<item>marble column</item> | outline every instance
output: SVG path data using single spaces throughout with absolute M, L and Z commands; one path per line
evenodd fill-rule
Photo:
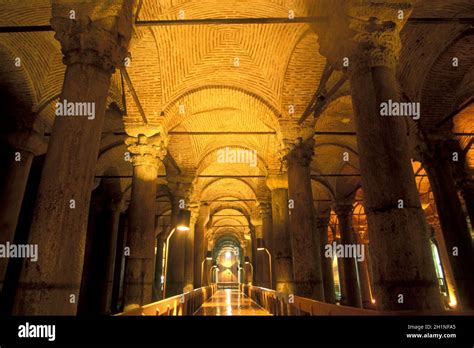
M 369 273 L 368 258 L 369 260 L 369 249 L 367 241 L 365 237 L 366 232 L 362 231 L 354 231 L 355 242 L 363 248 L 364 256 L 363 260 L 357 262 L 357 268 L 358 272 L 360 289 L 362 305 L 363 308 L 372 309 L 376 306 L 372 303 L 371 288 Z
M 274 283 L 276 291 L 288 294 L 293 294 L 295 290 L 294 288 L 292 256 L 291 243 L 291 239 L 289 227 L 288 200 L 288 181 L 286 173 L 279 175 L 272 175 L 267 178 L 267 185 L 271 191 L 272 199 L 272 232 L 273 236 L 272 240 L 274 279 Z
M 354 50 L 350 59 L 350 82 L 357 137 L 362 185 L 364 192 L 364 205 L 367 216 L 373 263 L 374 286 L 378 310 L 441 310 L 440 294 L 429 243 L 429 235 L 414 176 L 408 145 L 406 122 L 402 117 L 385 117 L 381 115 L 382 103 L 401 102 L 396 76 L 396 63 L 401 45 L 395 23 L 391 27 L 373 20 L 358 30 L 352 39 Z
M 59 113 L 54 123 L 42 174 L 30 235 L 29 243 L 38 245 L 39 251 L 38 261 L 25 260 L 15 301 L 14 314 L 42 315 L 76 315 L 82 272 L 89 206 L 95 167 L 97 159 L 111 76 L 116 66 L 123 65 L 132 31 L 132 14 L 131 3 L 123 1 L 112 8 L 101 7 L 91 15 L 76 21 L 68 18 L 69 11 L 58 11 L 58 3 L 53 4 L 53 16 L 51 23 L 64 55 L 63 61 L 67 67 L 59 103 L 88 103 L 90 111 L 94 106 L 95 114 L 69 116 Z M 102 19 L 95 21 L 96 16 Z
M 332 257 L 325 257 L 325 246 L 329 244 L 328 241 L 328 228 L 330 217 L 330 210 L 326 210 L 322 211 L 317 211 L 317 214 L 315 216 L 315 233 L 314 238 L 319 238 L 320 242 L 320 251 L 322 266 L 323 283 L 324 287 L 325 302 L 334 304 L 336 302 L 334 288 L 334 279 L 332 265 Z
M 12 149 L 11 156 L 8 160 L 7 176 L 4 181 L 0 197 L 0 244 L 14 243 L 15 234 L 30 171 L 34 156 L 45 152 L 46 148 L 46 144 L 41 136 L 37 132 L 24 130 L 11 135 L 7 140 Z M 0 293 L 1 293 L 8 263 L 8 258 L 0 258 Z
M 262 219 L 262 236 L 264 243 L 265 247 L 270 253 L 270 259 L 267 251 L 259 251 L 262 257 L 262 265 L 263 271 L 262 282 L 261 286 L 270 289 L 274 289 L 274 285 L 269 283 L 271 279 L 274 284 L 274 269 L 273 270 L 274 260 L 273 249 L 272 234 L 272 218 L 271 203 L 267 202 L 262 202 L 259 206 L 260 215 Z M 270 277 L 270 271 L 271 270 L 272 274 Z
M 250 259 L 252 264 L 253 270 L 251 277 L 252 284 L 255 286 L 259 286 L 259 284 L 257 280 L 258 276 L 257 277 L 258 267 L 259 269 L 257 254 L 257 235 L 255 227 L 251 226 L 250 231 L 251 238 L 250 245 L 251 253 L 248 254 L 252 255 Z
M 125 141 L 132 156 L 133 172 L 131 198 L 129 209 L 129 217 L 127 243 L 130 253 L 126 260 L 124 286 L 124 304 L 125 310 L 146 304 L 151 302 L 155 259 L 155 212 L 156 196 L 158 181 L 158 171 L 166 152 L 166 137 L 153 136 L 149 138 L 144 135 L 140 135 L 136 138 L 132 136 Z
M 185 248 L 185 260 L 184 279 L 184 283 L 183 292 L 193 291 L 194 287 L 195 255 L 194 256 L 195 248 L 195 235 L 196 223 L 198 219 L 199 215 L 199 203 L 191 203 L 190 206 L 191 213 L 190 224 L 190 230 L 186 233 Z M 202 261 L 198 263 L 200 267 Z
M 255 237 L 253 245 L 254 255 L 254 266 L 255 276 L 254 274 L 255 285 L 261 287 L 265 287 L 265 280 L 268 274 L 268 266 L 265 260 L 267 256 L 266 252 L 263 250 L 257 250 L 257 240 L 263 237 L 263 223 L 261 217 L 253 217 L 251 222 L 252 222 Z
M 207 243 L 205 243 L 205 226 L 209 218 L 209 204 L 201 204 L 199 211 L 199 215 L 195 225 L 194 232 L 194 287 L 197 288 L 204 286 L 205 274 L 202 274 L 203 270 L 203 261 L 204 263 L 204 269 L 205 271 L 205 266 L 209 261 L 205 260 L 207 252 Z
M 348 254 L 343 257 L 338 257 L 338 262 L 343 263 L 344 273 L 344 281 L 346 288 L 346 297 L 344 305 L 356 307 L 362 307 L 361 302 L 360 290 L 358 281 L 356 261 L 355 256 L 350 258 Z M 338 219 L 341 237 L 341 243 L 343 247 L 347 245 L 355 245 L 354 236 L 354 232 L 352 226 L 352 205 L 349 204 L 345 205 L 339 204 L 335 208 Z
M 447 248 L 449 259 L 455 282 L 458 295 L 458 302 L 461 307 L 465 309 L 474 309 L 474 253 L 471 236 L 458 194 L 455 179 L 454 168 L 452 159 L 453 157 L 449 142 L 457 140 L 440 138 L 434 139 L 426 139 L 426 142 L 420 146 L 419 153 L 423 166 L 428 175 L 430 184 L 434 197 L 445 244 Z
M 163 264 L 164 250 L 166 236 L 166 232 L 169 228 L 169 226 L 164 226 L 157 235 L 156 240 L 156 246 L 155 265 L 154 286 L 155 292 L 153 300 L 157 301 L 163 298 L 162 285 L 162 276 L 164 276 Z
M 167 276 L 165 297 L 170 297 L 182 293 L 185 285 L 185 263 L 186 239 L 190 231 L 180 231 L 176 230 L 169 240 L 167 268 L 166 272 Z M 169 183 L 168 186 L 170 189 L 173 196 L 172 199 L 172 213 L 171 224 L 169 234 L 176 225 L 180 209 L 185 209 L 188 205 L 187 199 L 188 200 L 191 190 L 191 182 L 185 178 L 174 177 L 172 178 L 168 178 Z
M 293 272 L 296 295 L 322 301 L 324 300 L 324 291 L 322 278 L 321 259 L 319 252 L 314 252 L 320 250 L 319 241 L 313 238 L 313 227 L 314 221 L 313 202 L 310 171 L 310 164 L 312 159 L 314 144 L 312 139 L 304 143 L 299 141 L 290 153 L 286 156 L 288 167 L 288 177 L 289 197 L 294 203 L 294 208 L 290 209 L 289 214 L 292 252 L 293 260 Z
M 120 199 L 116 201 L 111 201 L 109 209 L 109 230 L 107 234 L 107 240 L 108 248 L 104 252 L 106 255 L 106 264 L 104 277 L 103 279 L 101 293 L 102 293 L 101 300 L 101 313 L 110 314 L 112 310 L 112 299 L 113 285 L 115 270 L 115 260 L 117 252 L 117 245 L 120 216 L 123 211 L 124 204 Z

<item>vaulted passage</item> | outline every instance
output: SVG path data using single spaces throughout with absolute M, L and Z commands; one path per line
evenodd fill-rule
M 474 3 L 470 0 L 343 1 L 335 0 L 163 0 L 37 1 L 33 6 L 27 2 L 0 2 L 0 152 L 4 165 L 0 166 L 0 312 L 10 315 L 187 315 L 210 316 L 441 314 L 470 313 L 474 310 L 474 140 L 474 35 L 472 23 L 459 17 L 474 18 Z

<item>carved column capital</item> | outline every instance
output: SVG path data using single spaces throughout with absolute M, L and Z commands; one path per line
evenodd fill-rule
M 111 1 L 106 0 L 105 4 L 92 2 L 88 3 L 77 1 L 53 1 L 51 25 L 56 32 L 55 37 L 61 44 L 64 65 L 79 64 L 92 65 L 109 73 L 113 73 L 116 67 L 121 67 L 128 52 L 128 45 L 130 41 L 132 30 L 134 1 L 128 0 Z
M 309 139 L 304 142 L 299 138 L 291 151 L 287 154 L 286 159 L 289 165 L 309 166 L 312 160 L 312 157 L 314 153 L 314 145 L 315 143 L 313 138 Z
M 437 133 L 433 132 L 428 135 L 424 135 L 419 137 L 413 153 L 413 158 L 422 163 L 424 167 L 432 166 L 443 162 L 444 160 L 452 158 L 452 154 L 459 149 L 459 145 L 456 144 L 457 140 L 447 133 Z
M 166 155 L 167 138 L 161 136 L 159 134 L 151 137 L 147 137 L 144 135 L 140 135 L 137 137 L 130 137 L 126 139 L 125 143 L 127 146 L 128 150 L 132 155 L 132 163 L 134 166 L 147 165 L 155 166 L 158 170 L 159 165 L 158 160 L 162 161 Z
M 401 40 L 395 23 L 390 21 L 383 22 L 372 16 L 368 21 L 353 27 L 356 33 L 351 39 L 353 47 L 350 63 L 350 71 L 354 71 L 366 67 L 370 68 L 380 66 L 395 68 L 398 62 L 399 55 L 401 50 Z
M 189 176 L 179 175 L 168 176 L 168 187 L 175 201 L 178 201 L 182 199 L 186 201 L 190 200 L 190 198 L 193 192 L 193 184 L 194 178 Z
M 270 202 L 260 202 L 258 206 L 258 209 L 261 219 L 270 217 L 272 213 L 272 209 L 271 204 Z

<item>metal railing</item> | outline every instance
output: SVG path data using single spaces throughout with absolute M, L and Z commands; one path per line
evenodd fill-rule
M 217 284 L 213 284 L 209 286 L 195 289 L 192 291 L 188 292 L 168 298 L 133 309 L 117 314 L 117 316 L 191 316 L 201 307 L 203 303 L 211 297 L 217 290 Z
M 291 315 L 300 316 L 329 315 L 380 315 L 383 313 L 373 310 L 330 304 L 310 299 L 276 292 L 275 290 L 241 284 L 240 289 L 243 293 L 273 315 L 278 316 L 287 316 Z

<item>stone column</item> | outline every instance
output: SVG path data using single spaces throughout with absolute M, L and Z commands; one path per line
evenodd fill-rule
M 187 235 L 192 231 L 180 231 L 176 230 L 169 240 L 168 253 L 168 263 L 166 272 L 167 276 L 166 291 L 165 297 L 170 297 L 182 293 L 185 285 L 185 257 L 186 243 Z M 172 177 L 174 178 L 168 178 L 169 183 L 168 186 L 173 194 L 172 201 L 172 209 L 171 228 L 168 234 L 171 233 L 171 230 L 176 227 L 177 220 L 180 209 L 184 209 L 188 206 L 187 201 L 191 191 L 191 185 L 188 178 Z
M 158 234 L 156 238 L 156 247 L 157 249 L 155 259 L 155 273 L 154 277 L 155 291 L 154 301 L 157 301 L 163 298 L 162 285 L 162 276 L 164 275 L 163 268 L 164 247 L 165 243 L 166 235 L 166 231 L 170 228 L 167 226 L 162 229 Z
M 257 286 L 259 286 L 257 273 L 259 268 L 257 254 L 257 236 L 255 228 L 252 225 L 250 231 L 251 237 L 251 241 L 250 245 L 251 249 L 251 253 L 249 253 L 251 256 L 251 262 L 253 267 L 253 271 L 251 277 L 252 285 Z
M 329 244 L 328 241 L 328 228 L 330 216 L 330 210 L 326 210 L 322 211 L 318 211 L 315 217 L 315 232 L 314 237 L 315 239 L 319 238 L 320 242 L 320 251 L 322 266 L 323 284 L 324 286 L 325 302 L 334 304 L 336 302 L 334 288 L 334 279 L 332 265 L 332 257 L 325 257 L 325 246 Z
M 125 58 L 132 29 L 132 10 L 130 1 L 120 1 L 114 3 L 113 7 L 102 6 L 76 21 L 69 19 L 70 4 L 61 8 L 59 2 L 53 2 L 53 17 L 51 24 L 56 33 L 55 37 L 60 41 L 66 68 L 60 103 L 87 103 L 91 111 L 93 107 L 96 114 L 68 116 L 57 107 L 58 116 L 55 120 L 42 173 L 38 196 L 30 233 L 30 243 L 38 245 L 39 251 L 38 261 L 34 263 L 27 259 L 24 265 L 14 305 L 14 314 L 42 315 L 72 315 L 76 314 L 80 285 L 81 281 L 89 204 L 111 76 L 116 66 L 120 66 Z
M 252 243 L 254 254 L 253 256 L 254 260 L 254 266 L 255 276 L 254 274 L 255 285 L 260 287 L 264 287 L 266 278 L 268 274 L 268 266 L 266 261 L 265 263 L 265 259 L 267 255 L 265 251 L 259 250 L 257 248 L 257 240 L 263 237 L 263 223 L 261 217 L 252 217 L 251 222 L 253 226 L 255 239 L 252 240 L 253 244 Z
M 46 144 L 40 135 L 35 132 L 26 130 L 21 132 L 17 132 L 11 135 L 7 140 L 13 151 L 8 161 L 7 175 L 1 191 L 0 200 L 0 244 L 14 243 L 14 239 L 17 225 L 27 184 L 30 171 L 34 156 L 45 152 L 46 148 Z M 8 258 L 0 258 L 0 293 L 1 293 L 8 263 Z
M 273 259 L 272 236 L 272 225 L 271 204 L 267 202 L 262 202 L 259 206 L 260 215 L 262 219 L 262 236 L 266 248 L 270 253 L 270 261 L 267 251 L 259 251 L 260 254 L 261 252 L 263 273 L 262 280 L 262 285 L 260 286 L 270 289 L 274 289 L 274 285 L 269 283 L 271 278 L 274 284 L 274 272 L 273 267 L 274 263 Z M 270 276 L 270 268 L 272 272 L 272 276 Z
M 274 282 L 276 291 L 288 294 L 294 294 L 293 270 L 291 244 L 291 238 L 289 229 L 288 198 L 288 185 L 287 174 L 281 175 L 272 175 L 267 178 L 267 185 L 271 191 L 272 197 L 272 229 L 273 239 L 272 244 L 273 256 Z
M 209 204 L 201 204 L 199 211 L 199 215 L 197 221 L 195 225 L 194 234 L 194 287 L 197 288 L 204 286 L 205 274 L 202 274 L 203 268 L 203 260 L 204 262 L 204 271 L 207 261 L 205 259 L 207 252 L 207 243 L 205 243 L 205 226 L 209 218 Z
M 199 203 L 191 203 L 190 206 L 191 213 L 190 226 L 190 230 L 186 233 L 185 248 L 185 262 L 184 279 L 184 283 L 183 292 L 193 291 L 194 287 L 194 267 L 195 257 L 194 253 L 195 243 L 195 235 L 196 223 L 198 219 L 199 215 Z M 201 264 L 199 261 L 199 267 Z
M 449 143 L 457 140 L 440 137 L 439 138 L 425 139 L 425 143 L 420 143 L 419 150 L 419 154 L 423 165 L 428 175 L 431 188 L 433 192 L 441 227 L 455 281 L 460 306 L 465 309 L 474 309 L 474 252 L 472 244 L 472 240 L 468 226 L 457 191 L 454 174 L 453 155 L 452 147 Z
M 357 136 L 362 185 L 364 192 L 364 205 L 367 216 L 373 261 L 374 286 L 378 309 L 383 310 L 441 310 L 440 296 L 429 241 L 429 235 L 416 184 L 408 148 L 406 122 L 402 117 L 381 117 L 381 103 L 400 102 L 400 98 L 395 71 L 400 41 L 394 25 L 372 21 L 360 29 L 352 39 L 355 49 L 350 59 L 350 81 Z
M 130 254 L 126 259 L 124 286 L 124 304 L 125 310 L 146 304 L 151 302 L 154 274 L 155 252 L 155 214 L 156 194 L 158 182 L 158 173 L 159 167 L 166 154 L 166 137 L 154 136 L 150 138 L 140 134 L 137 138 L 131 137 L 127 139 L 128 149 L 132 156 L 133 172 L 132 186 L 128 228 L 127 245 L 130 249 Z
M 359 282 L 361 295 L 362 307 L 365 308 L 370 309 L 374 308 L 374 304 L 372 303 L 371 290 L 371 285 L 370 281 L 368 263 L 369 255 L 369 251 L 368 244 L 366 236 L 366 231 L 355 231 L 354 234 L 355 238 L 355 242 L 363 248 L 364 256 L 363 260 L 357 262 L 357 267 L 359 278 Z
M 116 258 L 118 234 L 120 216 L 123 211 L 124 203 L 120 200 L 110 202 L 109 217 L 109 232 L 107 235 L 108 249 L 103 253 L 106 253 L 106 271 L 104 275 L 102 287 L 101 309 L 101 313 L 110 314 L 112 309 L 112 297 Z
M 343 258 L 338 258 L 338 262 L 342 262 L 344 270 L 344 281 L 346 288 L 346 297 L 344 305 L 356 307 L 362 307 L 361 302 L 360 291 L 358 281 L 356 261 L 355 257 L 348 257 L 350 256 L 345 254 Z M 355 245 L 354 238 L 354 232 L 352 228 L 352 205 L 348 204 L 347 205 L 339 204 L 335 207 L 335 211 L 338 217 L 341 239 L 341 243 L 343 247 L 346 245 Z
M 289 198 L 294 204 L 294 208 L 289 210 L 290 222 L 291 241 L 293 260 L 293 270 L 296 295 L 324 301 L 324 292 L 321 267 L 321 258 L 318 252 L 314 252 L 320 250 L 319 241 L 313 238 L 313 225 L 314 221 L 313 210 L 313 202 L 310 171 L 310 165 L 313 153 L 314 143 L 314 139 L 304 143 L 300 141 L 287 156 L 288 173 Z

